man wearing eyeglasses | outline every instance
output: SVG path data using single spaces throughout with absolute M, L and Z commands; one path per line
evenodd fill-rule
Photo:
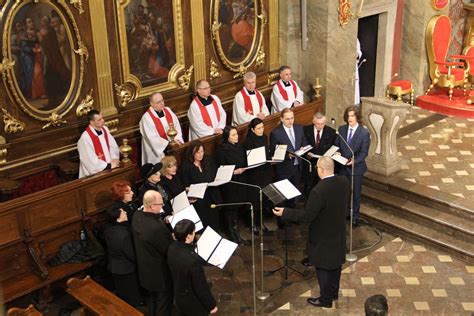
M 175 140 L 179 143 L 183 143 L 181 127 L 178 119 L 174 112 L 169 107 L 165 106 L 164 98 L 161 93 L 156 92 L 149 96 L 150 107 L 148 109 L 142 117 L 139 124 L 142 137 L 142 163 L 150 163 L 155 164 L 161 161 L 164 155 L 165 150 L 171 140 L 168 136 L 168 130 L 170 129 L 170 125 L 173 125 L 177 133 Z
M 226 113 L 219 98 L 215 95 L 211 94 L 211 88 L 208 81 L 201 79 L 196 84 L 196 96 L 193 101 L 192 101 L 188 110 L 188 116 L 190 124 L 189 133 L 189 139 L 194 140 L 206 136 L 217 134 L 221 134 L 226 124 Z
M 159 192 L 150 190 L 145 193 L 143 200 L 143 211 L 137 211 L 133 218 L 132 224 L 140 285 L 144 288 L 149 291 L 148 311 L 148 315 L 171 315 L 173 300 L 173 295 L 171 274 L 167 265 L 167 254 L 168 248 L 173 239 L 171 234 L 160 215 L 163 211 L 163 200 Z

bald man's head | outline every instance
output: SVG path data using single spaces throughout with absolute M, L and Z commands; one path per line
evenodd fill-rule
M 163 205 L 163 200 L 161 195 L 159 192 L 152 190 L 148 190 L 144 195 L 143 199 L 144 211 L 147 212 L 156 213 L 160 213 Z
M 319 158 L 317 163 L 318 173 L 319 177 L 321 178 L 334 174 L 334 163 L 333 159 L 329 157 L 324 156 L 320 158 Z

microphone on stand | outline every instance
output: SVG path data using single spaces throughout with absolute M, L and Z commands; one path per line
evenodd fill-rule
M 255 226 L 254 221 L 254 213 L 253 204 L 250 202 L 241 202 L 237 203 L 228 203 L 214 204 L 210 204 L 210 208 L 214 209 L 218 207 L 231 206 L 246 205 L 250 205 L 251 215 L 252 231 L 251 236 L 252 236 L 251 240 L 252 246 L 252 272 L 253 294 L 253 313 L 255 316 L 257 311 L 256 296 L 256 278 L 255 255 L 255 240 L 253 232 Z M 263 266 L 262 269 L 263 271 Z
M 364 63 L 368 60 L 364 58 L 358 65 L 357 68 L 358 71 L 359 69 L 362 65 Z
M 309 171 L 311 174 L 312 168 L 310 161 L 308 159 L 304 158 L 301 156 L 296 155 L 295 153 L 288 150 L 286 151 L 291 154 L 296 158 L 299 158 L 305 161 L 309 164 Z

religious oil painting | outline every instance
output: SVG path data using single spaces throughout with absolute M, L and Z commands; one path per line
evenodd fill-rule
M 218 14 L 217 20 L 220 25 L 219 32 L 220 46 L 227 59 L 232 63 L 240 63 L 248 56 L 252 49 L 256 32 L 256 1 L 252 0 L 221 0 L 216 3 L 217 7 L 216 13 Z
M 125 11 L 126 34 L 128 49 L 128 58 L 130 73 L 137 77 L 141 83 L 145 87 L 165 82 L 168 80 L 168 75 L 172 67 L 176 62 L 176 56 L 173 13 L 173 0 L 132 0 L 127 5 Z
M 66 98 L 71 86 L 75 57 L 71 47 L 71 32 L 64 17 L 57 8 L 47 3 L 27 3 L 19 8 L 14 15 L 9 29 L 10 55 L 14 62 L 13 73 L 17 87 L 28 104 L 38 111 L 50 111 L 58 107 Z

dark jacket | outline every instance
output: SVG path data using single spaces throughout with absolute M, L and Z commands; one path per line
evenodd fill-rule
M 271 183 L 273 179 L 273 175 L 271 165 L 267 163 L 259 167 L 254 168 L 250 169 L 245 172 L 247 179 L 248 183 L 257 185 L 262 188 L 266 186 Z M 257 148 L 264 146 L 267 160 L 271 160 L 271 156 L 272 157 L 268 143 L 268 139 L 266 135 L 258 136 L 251 130 L 249 130 L 243 145 L 245 153 L 249 150 Z
M 114 274 L 128 274 L 133 273 L 136 269 L 136 262 L 134 246 L 133 247 L 132 232 L 130 226 L 126 221 L 122 223 L 115 223 L 108 226 L 104 231 L 104 237 L 107 245 L 108 259 L 108 269 Z
M 170 246 L 168 250 L 168 264 L 172 274 L 173 282 L 174 294 L 177 307 L 182 314 L 191 316 L 208 315 L 211 310 L 216 306 L 216 302 L 209 288 L 202 266 L 200 257 L 195 253 L 192 245 L 186 244 L 181 242 L 175 241 Z
M 218 146 L 216 152 L 216 161 L 219 166 L 226 165 L 235 165 L 235 169 L 241 168 L 247 166 L 247 161 L 245 153 L 243 148 L 241 144 L 232 144 L 228 142 L 224 142 Z M 246 195 L 247 188 L 245 186 L 238 184 L 228 183 L 220 187 L 223 197 L 225 203 L 232 203 L 243 202 L 247 200 Z M 234 174 L 232 178 L 233 182 L 234 181 L 246 183 L 246 172 L 239 175 Z
M 177 173 L 171 180 L 162 175 L 160 183 L 163 188 L 167 194 L 170 200 L 174 198 L 178 195 L 185 190 L 185 186 L 182 181 L 179 175 Z
M 156 191 L 160 193 L 163 199 L 164 204 L 163 207 L 164 212 L 168 215 L 171 215 L 172 211 L 172 209 L 170 199 L 167 193 L 162 186 L 161 183 L 153 183 L 145 179 L 139 191 L 139 201 L 138 201 L 140 206 L 143 205 L 143 200 L 144 196 L 147 191 L 152 190 Z
M 282 219 L 284 220 L 310 224 L 309 231 L 308 252 L 310 263 L 316 267 L 329 270 L 339 268 L 345 262 L 346 246 L 346 234 L 345 213 L 350 197 L 350 185 L 348 179 L 343 176 L 335 176 L 323 179 L 311 190 L 304 210 L 284 208 Z
M 125 211 L 127 213 L 128 223 L 131 225 L 133 218 L 134 215 L 137 210 L 137 206 L 132 203 L 126 203 L 120 200 L 116 200 L 111 207 L 113 209 L 121 209 Z
M 141 211 L 138 211 L 134 216 L 132 227 L 137 260 L 138 273 L 141 286 L 150 291 L 170 291 L 172 284 L 171 278 L 167 263 L 167 254 L 168 248 L 172 240 L 172 236 L 170 232 L 163 222 L 159 215 Z
M 349 144 L 355 156 L 354 175 L 363 175 L 367 170 L 367 166 L 365 160 L 368 154 L 370 143 L 370 134 L 366 128 L 365 129 L 360 123 L 358 127 L 352 137 L 350 144 Z M 340 147 L 339 150 L 342 156 L 349 159 L 352 158 L 352 154 L 350 150 L 344 142 L 338 137 L 336 140 L 336 146 Z M 339 127 L 338 130 L 340 136 L 346 141 L 349 127 L 347 124 Z M 352 173 L 352 166 L 345 166 L 347 172 L 350 176 Z
M 329 126 L 325 126 L 323 129 L 320 141 L 319 147 L 317 146 L 316 141 L 316 136 L 313 124 L 303 127 L 305 137 L 308 144 L 309 144 L 313 147 L 310 152 L 317 155 L 323 155 L 335 142 L 337 136 L 335 130 Z M 307 157 L 311 163 L 312 167 L 311 172 L 308 176 L 309 171 L 304 174 L 313 179 L 317 178 L 317 173 L 315 167 L 318 159 Z M 303 162 L 306 167 L 302 170 L 309 170 L 307 162 Z

